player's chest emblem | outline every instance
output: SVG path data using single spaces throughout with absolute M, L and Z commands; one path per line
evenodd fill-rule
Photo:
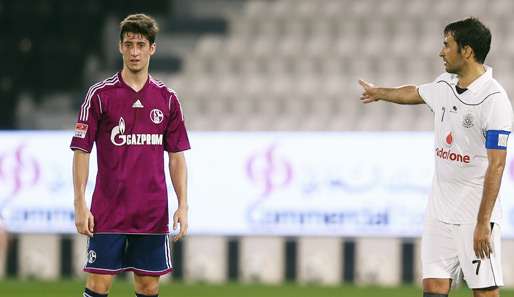
M 468 113 L 464 115 L 462 123 L 463 127 L 468 128 L 470 128 L 474 126 L 474 118 L 472 114 L 470 113 Z
M 150 113 L 150 118 L 154 124 L 159 124 L 163 121 L 164 117 L 164 115 L 162 111 L 158 109 L 152 109 Z

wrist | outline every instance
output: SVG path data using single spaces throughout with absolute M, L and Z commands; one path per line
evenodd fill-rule
M 490 222 L 490 218 L 478 218 L 477 220 L 477 224 L 483 225 L 484 224 L 489 224 Z
M 85 200 L 86 199 L 75 199 L 74 204 L 75 208 L 80 208 L 78 209 L 87 208 L 87 206 Z
M 383 99 L 381 98 L 388 98 L 388 89 L 382 87 L 378 87 L 380 88 L 377 88 L 376 101 L 379 101 Z

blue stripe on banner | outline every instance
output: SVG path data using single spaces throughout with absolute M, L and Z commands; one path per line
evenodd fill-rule
M 508 139 L 510 132 L 511 131 L 499 130 L 488 130 L 486 133 L 486 140 L 485 145 L 487 149 L 497 149 L 506 150 L 507 148 Z

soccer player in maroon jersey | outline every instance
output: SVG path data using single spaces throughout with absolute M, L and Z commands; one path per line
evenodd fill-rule
M 155 20 L 143 14 L 137 14 L 126 17 L 121 23 L 119 49 L 123 59 L 123 69 L 111 77 L 90 87 L 79 113 L 74 135 L 70 147 L 74 151 L 73 168 L 75 223 L 78 233 L 89 236 L 87 261 L 83 269 L 88 273 L 84 297 L 108 296 L 114 275 L 122 271 L 133 271 L 136 296 L 158 296 L 159 277 L 172 271 L 168 232 L 168 202 L 164 168 L 164 152 L 168 152 L 170 177 L 178 200 L 178 207 L 173 217 L 173 230 L 180 229 L 174 240 L 178 240 L 187 233 L 188 219 L 186 164 L 183 152 L 190 148 L 181 107 L 175 92 L 150 76 L 148 72 L 150 58 L 156 51 L 155 39 L 158 29 Z M 90 211 L 86 205 L 85 192 L 89 168 L 89 156 L 94 142 L 96 144 L 98 171 Z

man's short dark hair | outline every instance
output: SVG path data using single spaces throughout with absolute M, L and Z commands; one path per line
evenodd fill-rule
M 125 33 L 135 33 L 140 34 L 144 36 L 149 40 L 150 44 L 155 43 L 156 36 L 159 30 L 158 26 L 155 20 L 151 17 L 147 15 L 143 14 L 133 14 L 126 17 L 120 24 L 120 41 L 124 41 L 123 40 Z
M 490 49 L 491 39 L 491 32 L 487 27 L 476 18 L 472 17 L 448 24 L 444 30 L 444 34 L 451 34 L 458 45 L 459 50 L 467 46 L 473 49 L 475 60 L 480 63 L 483 64 Z

